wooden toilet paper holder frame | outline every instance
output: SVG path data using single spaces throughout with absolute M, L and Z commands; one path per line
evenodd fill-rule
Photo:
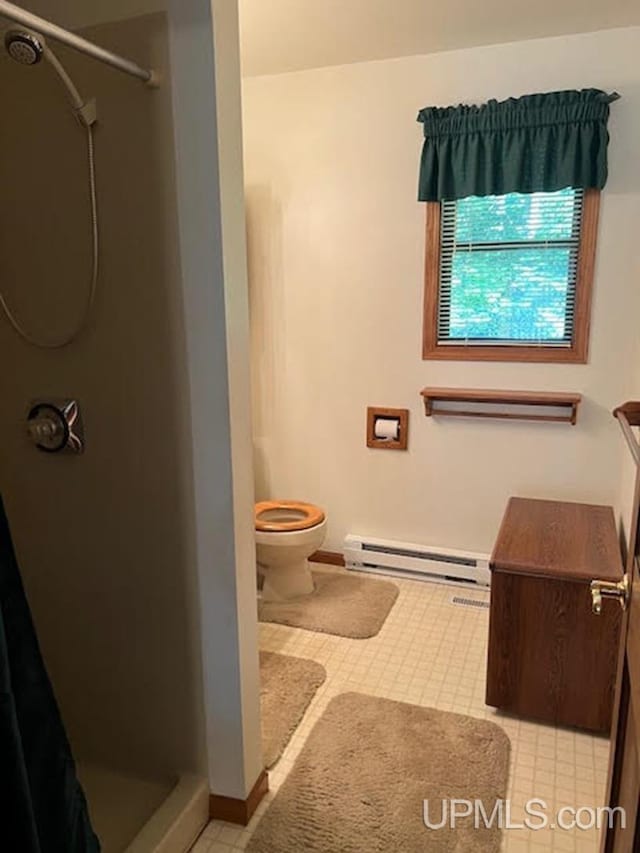
M 368 448 L 384 449 L 407 450 L 408 444 L 409 409 L 378 407 L 367 407 L 367 416 L 366 444 Z M 375 434 L 375 423 L 378 418 L 391 419 L 395 419 L 399 421 L 398 439 L 390 439 L 378 438 Z

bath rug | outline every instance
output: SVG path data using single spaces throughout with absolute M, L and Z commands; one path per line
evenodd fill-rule
M 363 639 L 372 637 L 379 633 L 399 593 L 398 588 L 395 584 L 345 572 L 312 571 L 315 589 L 311 594 L 280 602 L 259 602 L 259 621 L 271 622 L 318 632 L 332 634 L 348 638 Z
M 311 660 L 267 652 L 260 652 L 261 707 L 263 759 L 266 767 L 270 768 L 277 762 L 302 718 L 313 697 L 326 678 L 326 671 L 321 665 Z
M 313 729 L 293 767 L 259 823 L 246 849 L 248 853 L 399 853 L 498 853 L 502 836 L 498 827 L 474 829 L 470 819 L 456 820 L 454 828 L 428 829 L 423 821 L 425 800 L 429 800 L 429 822 L 440 822 L 442 798 L 481 799 L 489 816 L 497 799 L 506 797 L 510 746 L 508 737 L 495 723 L 466 716 L 355 693 L 345 693 L 333 699 Z

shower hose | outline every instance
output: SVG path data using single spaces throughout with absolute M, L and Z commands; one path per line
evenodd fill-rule
M 92 266 L 91 279 L 87 297 L 82 315 L 75 329 L 67 335 L 57 340 L 49 341 L 40 340 L 26 331 L 9 306 L 4 294 L 0 291 L 0 305 L 12 327 L 23 340 L 32 346 L 43 349 L 60 349 L 75 341 L 85 328 L 94 302 L 97 286 L 99 261 L 98 256 L 99 245 L 96 182 L 95 173 L 95 160 L 93 130 L 92 125 L 86 126 L 89 182 L 91 228 L 92 234 Z

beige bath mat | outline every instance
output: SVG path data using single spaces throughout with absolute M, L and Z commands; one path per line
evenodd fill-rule
M 458 821 L 455 828 L 427 829 L 423 821 L 423 800 L 431 802 L 429 815 L 432 822 L 440 817 L 442 798 L 481 799 L 489 815 L 496 799 L 506 797 L 510 744 L 505 732 L 493 723 L 465 716 L 349 692 L 334 698 L 312 731 L 290 773 L 258 825 L 248 845 L 248 853 L 421 853 L 498 853 L 501 833 L 497 827 L 476 829 L 467 821 Z
M 370 638 L 379 633 L 399 593 L 398 588 L 392 583 L 341 572 L 313 571 L 315 590 L 312 594 L 281 602 L 259 602 L 259 619 L 263 622 L 272 622 L 313 631 L 358 639 Z
M 316 692 L 326 679 L 326 671 L 321 665 L 311 660 L 267 652 L 260 652 L 262 744 L 265 767 L 270 768 L 278 761 Z

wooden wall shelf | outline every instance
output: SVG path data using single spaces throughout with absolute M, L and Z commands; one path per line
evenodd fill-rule
M 420 392 L 424 400 L 426 416 L 473 417 L 553 422 L 575 424 L 577 417 L 577 410 L 582 398 L 580 394 L 560 392 L 542 392 L 478 389 L 427 387 Z M 463 408 L 447 408 L 446 403 L 461 404 L 469 404 Z M 482 407 L 487 405 L 495 407 L 509 407 L 509 411 L 503 411 L 496 408 L 488 410 Z M 537 412 L 530 412 L 531 407 L 548 410 Z

